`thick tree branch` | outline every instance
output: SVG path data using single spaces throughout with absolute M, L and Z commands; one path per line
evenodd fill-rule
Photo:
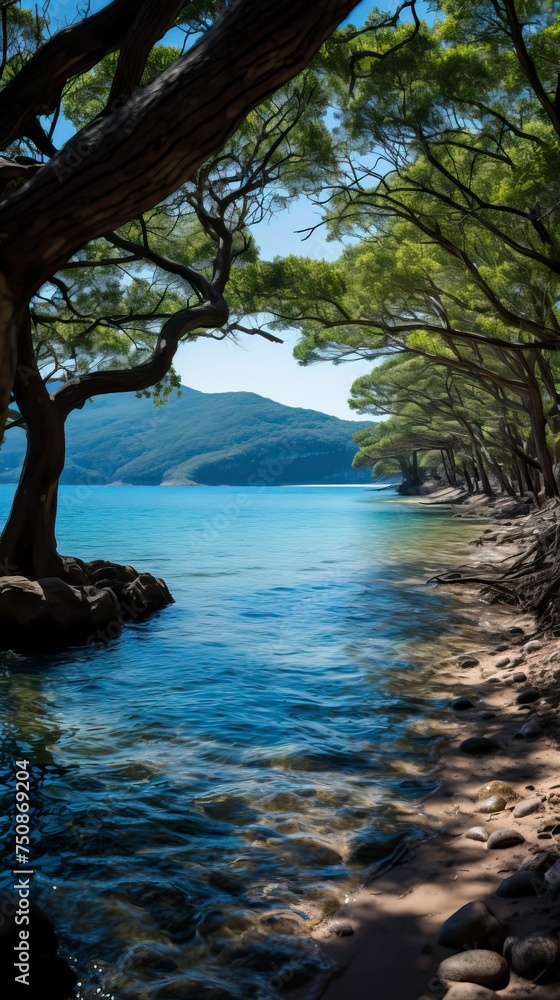
M 83 244 L 134 218 L 178 189 L 212 153 L 217 151 L 256 105 L 305 66 L 337 25 L 357 4 L 357 0 L 320 0 L 311 6 L 306 0 L 287 0 L 281 5 L 272 0 L 238 0 L 187 54 L 106 116 L 91 123 L 27 184 L 0 204 L 0 232 L 7 234 L 0 246 L 0 268 L 9 273 L 18 299 L 23 301 L 66 262 Z
M 18 138 L 31 137 L 30 130 L 35 130 L 37 116 L 53 113 L 58 106 L 64 86 L 69 79 L 92 68 L 107 54 L 120 48 L 137 10 L 137 0 L 112 0 L 105 8 L 88 18 L 59 32 L 34 55 L 0 93 L 0 148 L 4 148 Z

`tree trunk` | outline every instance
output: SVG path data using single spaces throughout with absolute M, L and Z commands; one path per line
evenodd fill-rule
M 469 474 L 466 464 L 463 464 L 462 470 L 466 485 L 468 494 L 472 495 L 474 491 L 473 483 Z
M 60 575 L 63 571 L 63 562 L 57 552 L 55 530 L 58 484 L 64 466 L 65 452 L 64 419 L 51 399 L 38 370 L 33 354 L 29 320 L 27 315 L 21 326 L 19 340 L 19 363 L 14 384 L 14 397 L 27 426 L 27 449 L 22 472 L 9 517 L 0 540 L 0 575 L 23 575 L 35 578 Z

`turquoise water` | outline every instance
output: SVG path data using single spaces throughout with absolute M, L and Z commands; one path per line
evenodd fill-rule
M 80 996 L 145 999 L 273 997 L 280 983 L 308 975 L 322 960 L 305 935 L 363 880 L 365 872 L 418 827 L 417 804 L 438 783 L 434 767 L 443 706 L 429 686 L 436 650 L 469 628 L 463 607 L 449 594 L 424 584 L 446 561 L 459 558 L 476 529 L 437 508 L 421 507 L 361 488 L 236 488 L 66 487 L 61 492 L 59 546 L 62 553 L 124 562 L 165 577 L 177 603 L 150 620 L 130 624 L 119 638 L 105 646 L 75 649 L 45 658 L 0 654 L 1 760 L 5 789 L 13 756 L 26 755 L 33 763 L 35 895 L 54 917 L 82 980 Z M 12 489 L 0 486 L 0 515 L 6 512 Z M 9 827 L 10 798 L 4 799 L 4 833 Z

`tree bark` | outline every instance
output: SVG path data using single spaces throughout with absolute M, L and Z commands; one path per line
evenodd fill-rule
M 34 358 L 29 319 L 27 314 L 21 325 L 18 341 L 19 361 L 14 387 L 14 395 L 27 429 L 27 449 L 23 469 L 7 523 L 0 539 L 0 575 L 23 575 L 37 578 L 60 575 L 63 570 L 63 563 L 57 552 L 55 529 L 59 479 L 64 467 L 65 453 L 64 420 L 50 396 L 42 379 Z

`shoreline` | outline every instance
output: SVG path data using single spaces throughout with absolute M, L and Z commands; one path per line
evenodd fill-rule
M 534 616 L 504 605 L 490 606 L 482 601 L 479 586 L 461 586 L 460 594 L 473 601 L 480 618 L 480 646 L 443 659 L 437 681 L 441 697 L 448 699 L 451 734 L 439 756 L 440 788 L 416 808 L 428 838 L 364 885 L 331 919 L 315 930 L 312 937 L 325 959 L 336 969 L 303 989 L 285 991 L 292 1000 L 368 1000 L 436 1000 L 446 993 L 436 975 L 441 962 L 462 949 L 442 947 L 437 940 L 441 925 L 463 905 L 482 900 L 511 933 L 520 936 L 539 929 L 545 933 L 560 927 L 560 904 L 550 889 L 535 896 L 505 898 L 495 893 L 502 881 L 546 851 L 550 860 L 540 859 L 543 872 L 560 854 L 560 748 L 554 714 L 560 700 L 560 638 L 536 634 Z M 476 569 L 483 561 L 512 559 L 524 550 L 518 530 L 527 524 L 526 541 L 541 513 L 502 497 L 490 502 L 475 497 L 458 507 L 457 516 L 485 518 L 468 564 Z M 521 1000 L 559 1000 L 560 981 L 534 983 L 511 972 L 508 986 L 487 995 Z M 516 798 L 492 814 L 480 813 L 477 797 L 482 786 L 495 779 L 509 783 Z M 488 835 L 499 829 L 514 829 L 522 840 L 512 847 L 488 849 L 486 843 L 464 837 L 471 827 L 482 827 Z M 497 744 L 488 754 L 470 756 L 459 747 L 469 737 L 483 737 Z M 452 491 L 447 490 L 409 501 L 428 505 L 453 503 Z M 517 802 L 541 799 L 534 812 L 520 818 L 511 816 Z M 516 700 L 521 692 L 533 688 L 542 696 L 521 706 Z M 458 698 L 467 698 L 473 706 L 460 711 L 450 706 Z M 453 996 L 476 997 L 453 989 Z M 487 559 L 481 559 L 480 545 Z M 481 623 L 486 615 L 487 629 Z

